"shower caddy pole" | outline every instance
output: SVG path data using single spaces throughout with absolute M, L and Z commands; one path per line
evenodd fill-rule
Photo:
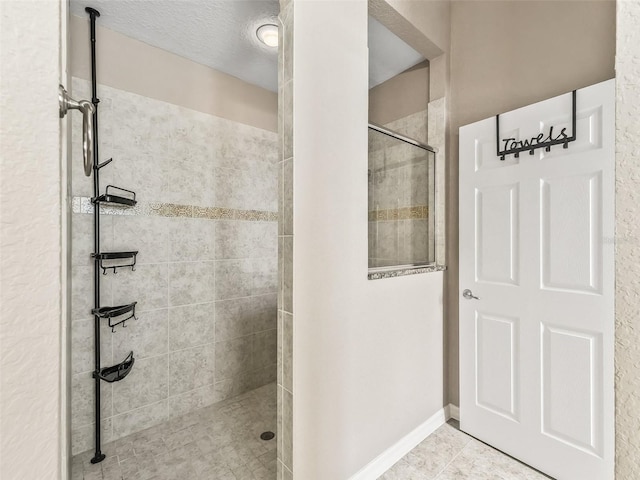
M 96 42 L 95 31 L 96 18 L 101 14 L 97 11 L 87 6 L 86 10 L 90 17 L 91 74 L 92 84 L 92 96 L 91 100 L 94 106 L 93 119 L 93 152 L 94 156 L 93 169 L 94 176 L 93 181 L 94 198 L 99 195 L 99 172 L 98 163 L 99 159 L 98 150 L 98 108 L 96 68 L 95 53 L 95 46 Z M 100 379 L 95 373 L 100 371 L 100 346 L 100 317 L 94 313 L 94 348 L 95 368 L 94 373 L 95 387 L 95 454 L 90 463 L 99 463 L 106 457 L 101 451 L 101 404 Z M 94 204 L 94 253 L 100 253 L 100 229 L 99 206 Z M 94 309 L 100 308 L 100 275 L 96 257 L 94 255 Z
M 132 369 L 135 360 L 132 351 L 121 363 L 101 369 L 101 348 L 100 335 L 101 321 L 106 319 L 113 332 L 117 325 L 125 326 L 125 322 L 130 319 L 135 319 L 136 302 L 126 305 L 101 307 L 100 283 L 102 274 L 106 274 L 110 268 L 115 274 L 116 268 L 129 267 L 134 269 L 138 251 L 122 252 L 100 252 L 100 205 L 104 204 L 119 207 L 131 207 L 137 203 L 135 192 L 110 185 L 107 186 L 104 194 L 100 195 L 99 170 L 112 162 L 111 158 L 99 164 L 98 105 L 100 101 L 97 96 L 96 53 L 96 19 L 100 14 L 98 10 L 88 7 L 84 10 L 89 14 L 90 22 L 91 70 L 93 116 L 93 195 L 92 199 L 94 218 L 94 250 L 91 256 L 94 261 L 94 307 L 91 312 L 94 317 L 94 358 L 95 368 L 92 376 L 95 381 L 95 453 L 90 463 L 99 463 L 107 457 L 101 450 L 101 400 L 100 381 L 111 383 L 124 379 Z M 116 264 L 109 263 L 115 260 Z

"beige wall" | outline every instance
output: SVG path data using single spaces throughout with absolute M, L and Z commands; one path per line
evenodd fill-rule
M 617 86 L 616 141 L 616 480 L 634 480 L 640 478 L 640 378 L 638 371 L 640 360 L 640 331 L 638 327 L 640 263 L 640 226 L 638 222 L 638 207 L 640 200 L 640 1 L 622 1 L 618 3 L 617 28 L 617 55 L 616 64 Z
M 250 84 L 239 79 L 105 28 L 98 26 L 97 35 L 98 76 L 102 84 L 209 114 L 272 131 L 277 131 L 277 94 Z M 71 15 L 70 23 L 71 37 L 71 75 L 84 79 L 90 79 L 89 25 L 87 19 Z
M 66 9 L 59 1 L 0 1 L 0 272 L 0 479 L 62 479 L 64 443 L 62 419 L 61 348 L 63 299 L 62 230 L 63 195 L 61 179 L 60 142 L 61 122 L 58 116 L 57 86 L 60 80 L 60 50 L 61 18 Z
M 449 350 L 449 399 L 451 403 L 459 404 L 458 365 L 458 220 L 458 128 L 464 125 L 614 77 L 615 39 L 615 2 L 602 0 L 595 1 L 453 1 L 451 14 L 450 141 L 451 158 L 448 182 L 448 279 L 446 287 L 447 295 Z
M 426 110 L 429 99 L 429 64 L 425 61 L 370 89 L 369 94 L 369 121 L 379 125 L 384 125 L 415 113 Z

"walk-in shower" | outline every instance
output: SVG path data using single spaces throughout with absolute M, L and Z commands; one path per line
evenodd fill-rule
M 89 8 L 73 0 L 70 24 L 72 81 L 69 95 L 76 99 L 91 99 L 84 110 L 93 110 L 93 128 L 76 113 L 71 120 L 72 215 L 71 418 L 73 479 L 130 479 L 217 478 L 274 479 L 276 474 L 276 399 L 278 202 L 277 93 L 196 61 L 181 53 L 158 48 L 152 27 L 122 33 L 123 18 L 136 18 L 146 7 L 144 2 L 119 3 L 100 0 Z M 238 23 L 277 22 L 278 2 L 260 2 L 262 10 L 237 12 Z M 176 34 L 172 2 L 159 2 L 156 23 Z M 255 49 L 275 76 L 277 50 L 256 44 Z M 204 15 L 213 18 L 213 8 L 199 13 L 195 2 L 183 4 L 184 16 Z M 228 2 L 214 2 L 216 8 L 231 8 Z M 93 152 L 85 150 L 90 134 Z

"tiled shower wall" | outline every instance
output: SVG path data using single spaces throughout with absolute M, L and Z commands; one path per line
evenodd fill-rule
M 387 128 L 396 132 L 423 143 L 428 143 L 428 134 L 427 130 L 428 120 L 428 113 L 426 108 L 424 110 L 411 114 L 388 123 L 384 125 Z
M 293 54 L 294 0 L 280 0 L 280 45 L 278 59 L 279 94 L 278 121 L 280 147 L 279 180 L 278 192 L 279 196 L 278 254 L 279 270 L 278 323 L 277 422 L 277 480 L 293 480 L 293 382 L 293 337 L 294 333 L 293 300 L 293 208 L 293 177 L 294 171 L 293 138 Z
M 102 435 L 106 442 L 276 380 L 277 316 L 278 167 L 277 134 L 116 89 L 99 85 L 100 111 L 100 160 L 115 159 L 100 171 L 102 189 L 111 184 L 136 191 L 139 204 L 133 209 L 107 208 L 101 218 L 101 251 L 140 250 L 135 271 L 124 269 L 102 276 L 102 305 L 118 305 L 137 301 L 137 320 L 128 321 L 125 328 L 117 327 L 113 333 L 104 323 L 102 330 L 102 366 L 118 363 L 132 350 L 136 359 L 133 371 L 123 381 L 112 384 L 102 383 Z M 93 446 L 93 362 L 92 273 L 93 227 L 91 211 L 92 180 L 83 175 L 79 116 L 74 116 L 72 174 L 73 213 L 72 218 L 72 445 L 74 455 Z M 90 98 L 88 81 L 73 78 L 73 98 Z

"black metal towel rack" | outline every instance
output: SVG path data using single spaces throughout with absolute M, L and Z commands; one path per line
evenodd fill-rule
M 97 96 L 96 53 L 96 20 L 101 14 L 93 8 L 88 7 L 84 9 L 89 14 L 90 28 L 92 103 L 95 108 L 93 114 L 93 193 L 92 201 L 94 208 L 94 250 L 91 255 L 94 261 L 94 308 L 90 311 L 94 317 L 94 356 L 95 368 L 92 376 L 95 381 L 95 453 L 90 463 L 99 463 L 107 457 L 101 450 L 101 397 L 100 382 L 105 381 L 109 383 L 120 381 L 128 375 L 133 367 L 135 360 L 132 350 L 121 363 L 107 367 L 101 367 L 101 351 L 100 332 L 101 322 L 105 320 L 114 333 L 115 327 L 120 325 L 125 328 L 127 320 L 135 319 L 136 301 L 126 305 L 112 306 L 101 306 L 100 295 L 101 276 L 111 269 L 115 273 L 118 268 L 130 267 L 134 270 L 138 251 L 118 252 L 100 252 L 100 208 L 102 204 L 127 208 L 134 207 L 137 203 L 136 194 L 132 191 L 110 185 L 106 187 L 105 193 L 101 195 L 99 177 L 100 169 L 111 163 L 111 158 L 99 164 L 98 110 L 99 100 Z
M 562 145 L 564 149 L 568 149 L 569 143 L 576 141 L 577 137 L 577 93 L 575 89 L 571 93 L 572 99 L 571 123 L 572 127 L 572 131 L 571 136 L 567 135 L 566 128 L 562 128 L 559 133 L 554 136 L 554 126 L 550 127 L 548 135 L 541 133 L 531 139 L 519 140 L 513 138 L 501 139 L 500 132 L 500 115 L 496 115 L 496 153 L 500 160 L 504 161 L 507 155 L 514 155 L 515 158 L 519 158 L 520 153 L 528 151 L 533 156 L 535 149 L 544 148 L 546 152 L 550 152 L 552 146 L 558 145 Z M 501 142 L 505 144 L 502 151 L 500 147 Z

